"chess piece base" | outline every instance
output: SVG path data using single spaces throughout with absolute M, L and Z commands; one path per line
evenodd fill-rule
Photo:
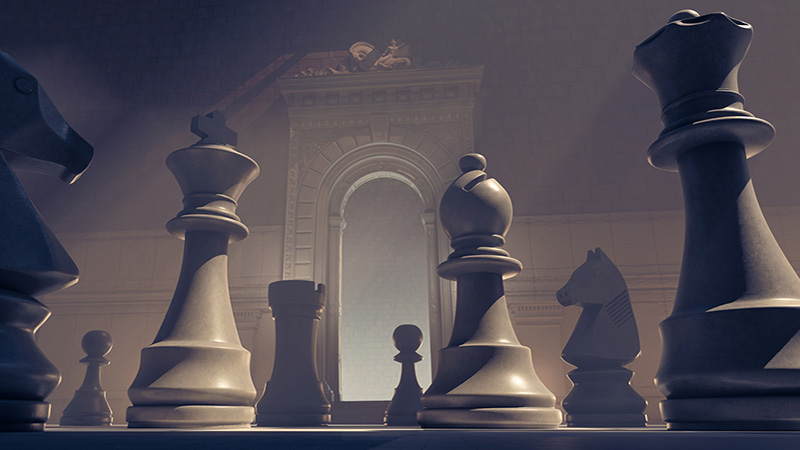
M 300 413 L 269 413 L 267 414 L 257 414 L 256 425 L 260 427 L 281 427 L 285 426 L 289 427 L 304 426 L 326 426 L 330 424 L 331 420 L 331 414 Z
M 561 411 L 551 407 L 514 407 L 510 408 L 436 409 L 424 409 L 417 413 L 417 422 L 424 428 L 511 428 L 550 429 L 557 428 L 561 421 Z
M 647 417 L 645 414 L 566 414 L 566 422 L 568 427 L 595 428 L 603 428 L 616 427 L 623 428 L 646 427 Z
M 418 426 L 416 414 L 421 408 L 420 398 L 423 392 L 421 388 L 397 388 L 395 393 L 385 413 L 384 424 L 388 426 Z
M 129 428 L 230 428 L 249 427 L 254 420 L 255 416 L 253 407 L 247 406 L 201 405 L 183 405 L 177 406 L 166 405 L 162 406 L 133 406 L 128 408 L 126 418 Z
M 62 417 L 59 423 L 60 426 L 110 426 L 112 423 L 112 416 L 108 415 L 95 414 L 93 415 L 83 415 L 66 417 Z
M 555 398 L 543 385 L 534 371 L 530 349 L 519 345 L 463 345 L 455 347 L 447 347 L 440 350 L 440 366 L 433 382 L 421 400 L 422 406 L 427 409 L 455 410 L 457 408 L 466 410 L 477 409 L 484 410 L 526 407 L 548 407 L 555 412 L 560 412 L 554 408 Z
M 667 423 L 667 428 L 671 430 L 717 430 L 760 431 L 800 431 L 800 396 L 755 396 L 753 397 L 723 397 L 680 399 L 670 399 L 662 401 L 659 406 L 662 416 Z
M 320 381 L 312 380 L 270 380 L 267 384 L 264 396 L 258 406 L 258 412 L 256 422 L 256 426 L 320 426 L 329 425 L 331 418 L 331 407 L 324 393 L 324 385 Z
M 648 403 L 629 384 L 633 372 L 623 367 L 591 369 L 575 369 L 568 374 L 574 385 L 569 394 L 564 398 L 562 405 L 567 413 L 566 420 L 567 426 L 574 427 L 644 427 L 646 423 L 644 412 Z
M 719 307 L 729 309 L 669 318 L 660 324 L 664 351 L 662 364 L 656 377 L 657 385 L 668 397 L 660 405 L 662 416 L 670 429 L 681 430 L 800 430 L 800 363 L 795 356 L 800 348 L 800 339 L 796 338 L 800 323 L 800 309 L 775 307 L 733 309 L 739 301 Z M 781 299 L 759 301 L 779 303 Z
M 50 403 L 39 401 L 9 400 L 0 400 L 0 432 L 27 431 L 42 431 L 50 413 Z
M 662 361 L 656 376 L 656 384 L 668 400 L 719 397 L 800 397 L 800 363 L 795 356 L 800 352 L 800 337 L 796 337 L 800 324 L 800 308 L 769 307 L 734 309 L 739 302 L 732 302 L 709 312 L 666 318 L 660 325 L 663 347 Z M 782 299 L 760 301 L 781 304 Z M 793 415 L 786 420 L 795 420 Z M 680 422 L 685 421 L 675 417 Z

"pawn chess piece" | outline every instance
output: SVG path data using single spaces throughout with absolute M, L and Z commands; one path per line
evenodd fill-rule
M 418 422 L 422 427 L 493 428 L 555 428 L 561 423 L 561 412 L 555 408 L 555 397 L 541 382 L 534 370 L 530 349 L 519 344 L 510 319 L 504 293 L 503 279 L 512 277 L 521 271 L 522 264 L 501 248 L 513 216 L 511 199 L 496 180 L 488 178 L 485 172 L 486 159 L 480 154 L 466 154 L 460 161 L 461 174 L 444 193 L 440 205 L 441 222 L 451 241 L 454 251 L 437 269 L 440 276 L 457 282 L 457 308 L 450 342 L 440 353 L 439 367 L 432 385 L 423 395 L 421 401 L 423 408 L 418 414 Z
M 68 183 L 74 183 L 87 168 L 93 156 L 93 148 L 66 123 L 35 78 L 7 54 L 0 52 L 0 160 L 0 308 L 0 431 L 42 431 L 50 413 L 50 403 L 43 401 L 60 383 L 60 374 L 37 345 L 34 334 L 50 315 L 49 309 L 33 297 L 63 289 L 78 281 L 78 269 L 31 202 L 14 174 L 14 170 L 34 171 L 55 176 Z
M 191 130 L 203 138 L 193 146 L 175 151 L 167 157 L 167 165 L 175 176 L 184 194 L 184 209 L 165 226 L 172 235 L 185 240 L 183 263 L 176 290 L 164 320 L 153 343 L 142 350 L 139 371 L 128 392 L 133 405 L 127 409 L 128 426 L 132 428 L 169 427 L 247 427 L 253 422 L 256 391 L 250 375 L 250 353 L 241 346 L 231 304 L 228 283 L 228 243 L 246 238 L 248 230 L 235 213 L 238 199 L 246 187 L 259 174 L 259 167 L 252 159 L 236 151 L 230 144 L 232 131 L 225 126 L 223 113 L 216 111 L 203 118 L 194 118 Z
M 639 336 L 626 284 L 620 272 L 601 249 L 597 248 L 594 252 L 589 250 L 586 261 L 574 271 L 566 285 L 557 292 L 557 299 L 562 306 L 579 305 L 583 310 L 562 354 L 562 360 L 577 367 L 567 375 L 575 385 L 563 401 L 562 405 L 567 413 L 566 422 L 569 427 L 643 427 L 646 423 L 645 409 L 648 403 L 629 385 L 634 372 L 622 367 L 637 358 L 640 353 Z
M 81 342 L 83 350 L 88 355 L 79 362 L 87 364 L 85 377 L 83 382 L 68 405 L 63 412 L 60 422 L 61 426 L 104 426 L 111 425 L 113 418 L 111 409 L 106 396 L 106 392 L 101 385 L 101 367 L 111 363 L 105 357 L 110 351 L 112 347 L 112 338 L 108 332 L 100 330 L 94 330 L 86 333 Z
M 719 12 L 702 16 L 687 9 L 674 15 L 668 24 L 635 48 L 633 74 L 656 93 L 662 108 L 663 131 L 648 150 L 649 163 L 658 168 L 679 173 L 683 187 L 686 223 L 683 262 L 672 314 L 660 324 L 663 352 L 655 383 L 667 398 L 659 406 L 669 429 L 690 430 L 800 430 L 800 281 L 776 242 L 759 208 L 746 160 L 766 148 L 774 136 L 773 126 L 743 109 L 744 98 L 738 92 L 737 71 L 752 41 L 752 26 Z
M 402 364 L 400 381 L 390 402 L 385 413 L 384 424 L 390 426 L 414 426 L 418 425 L 416 414 L 421 409 L 420 398 L 422 394 L 422 389 L 418 383 L 414 365 L 423 359 L 417 352 L 423 341 L 422 331 L 416 325 L 405 324 L 397 327 L 393 333 L 393 342 L 399 352 L 393 359 Z
M 275 345 L 275 357 L 273 371 L 262 398 L 258 404 L 257 426 L 318 426 L 329 425 L 331 418 L 331 405 L 325 394 L 325 387 L 318 377 L 316 363 L 316 342 L 317 326 L 323 314 L 325 285 L 319 284 L 315 291 L 314 282 L 302 280 L 284 280 L 269 284 L 269 303 L 275 323 L 276 336 Z

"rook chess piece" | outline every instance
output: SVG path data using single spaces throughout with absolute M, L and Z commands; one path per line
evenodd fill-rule
M 393 359 L 402 364 L 400 381 L 390 402 L 385 413 L 384 421 L 385 425 L 394 426 L 414 426 L 418 425 L 416 414 L 421 409 L 420 398 L 422 394 L 422 389 L 418 383 L 415 370 L 415 364 L 423 359 L 417 352 L 423 341 L 422 331 L 416 325 L 405 324 L 397 327 L 393 333 L 393 340 L 395 347 L 400 351 Z
M 421 401 L 423 408 L 418 414 L 418 422 L 422 427 L 499 428 L 555 428 L 561 423 L 561 412 L 554 408 L 556 398 L 541 382 L 534 370 L 530 349 L 519 344 L 510 319 L 504 293 L 503 279 L 516 275 L 521 270 L 522 264 L 501 248 L 513 216 L 511 199 L 496 180 L 487 178 L 485 171 L 486 159 L 480 154 L 466 154 L 460 161 L 461 174 L 444 193 L 440 205 L 441 221 L 455 251 L 437 269 L 440 276 L 457 282 L 457 307 L 451 339 L 447 347 L 440 350 L 439 366 L 432 385 L 423 395 Z
M 33 333 L 51 316 L 49 309 L 33 297 L 63 289 L 78 281 L 78 269 L 28 198 L 12 169 L 40 172 L 58 177 L 71 184 L 87 169 L 94 151 L 63 119 L 35 78 L 6 53 L 0 52 L 0 212 L 0 332 L 0 431 L 42 431 L 50 413 L 50 404 L 44 401 L 60 382 L 60 373 L 38 347 Z
M 687 9 L 674 15 L 668 24 L 635 48 L 633 74 L 656 93 L 662 107 L 663 131 L 648 150 L 649 163 L 658 168 L 679 173 L 683 187 L 686 227 L 682 268 L 672 314 L 660 324 L 663 352 L 655 383 L 666 397 L 659 407 L 669 429 L 691 430 L 698 429 L 800 430 L 800 280 L 776 242 L 759 208 L 746 160 L 764 149 L 774 137 L 774 127 L 743 109 L 744 98 L 738 92 L 737 71 L 752 41 L 752 26 L 719 12 L 702 16 Z
M 320 426 L 329 424 L 331 419 L 331 405 L 325 394 L 324 384 L 318 378 L 316 363 L 316 331 L 324 306 L 324 293 L 325 287 L 322 283 L 314 291 L 314 282 L 303 280 L 284 280 L 269 284 L 269 303 L 275 323 L 276 336 L 275 345 L 275 357 L 272 375 L 266 386 L 263 397 L 257 405 L 258 414 L 256 422 L 258 426 Z
M 133 405 L 127 409 L 128 426 L 132 428 L 161 427 L 218 427 L 249 426 L 255 417 L 252 404 L 257 394 L 250 375 L 250 353 L 241 346 L 230 300 L 228 281 L 228 243 L 246 238 L 248 230 L 235 213 L 238 199 L 246 187 L 260 172 L 255 161 L 226 144 L 218 132 L 226 129 L 222 113 L 218 111 L 207 116 L 215 126 L 201 120 L 201 129 L 192 129 L 204 139 L 191 147 L 175 151 L 167 157 L 167 165 L 175 176 L 184 194 L 184 209 L 165 226 L 171 234 L 185 241 L 182 268 L 175 292 L 164 320 L 153 343 L 142 350 L 139 371 L 128 392 Z
M 101 367 L 111 363 L 105 357 L 110 351 L 112 347 L 112 338 L 108 332 L 100 330 L 94 330 L 86 333 L 82 340 L 82 347 L 87 356 L 79 361 L 87 365 L 84 381 L 68 405 L 63 412 L 60 422 L 61 426 L 99 426 L 112 425 L 112 412 L 106 396 L 106 392 L 101 385 Z
M 562 354 L 562 359 L 577 367 L 567 375 L 575 385 L 561 403 L 567 413 L 566 424 L 573 427 L 644 427 L 646 422 L 645 409 L 648 403 L 629 385 L 633 372 L 623 367 L 634 360 L 640 353 L 639 336 L 626 284 L 620 272 L 601 249 L 597 248 L 594 252 L 589 251 L 585 262 L 574 271 L 566 285 L 557 292 L 557 299 L 562 306 L 576 305 L 584 308 Z

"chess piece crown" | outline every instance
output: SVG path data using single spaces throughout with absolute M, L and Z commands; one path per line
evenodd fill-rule
M 203 138 L 190 147 L 173 152 L 167 157 L 166 164 L 177 180 L 184 195 L 183 203 L 184 207 L 175 218 L 167 222 L 167 230 L 176 237 L 183 239 L 186 231 L 194 229 L 210 229 L 228 233 L 232 242 L 244 239 L 250 232 L 236 214 L 239 198 L 247 187 L 260 173 L 260 168 L 254 160 L 246 155 L 235 150 L 232 146 L 236 141 L 236 134 L 225 125 L 225 115 L 217 110 L 205 116 L 195 116 L 192 120 L 192 132 Z
M 503 187 L 494 178 L 489 178 L 485 172 L 486 160 L 484 156 L 476 153 L 471 153 L 463 156 L 459 162 L 462 173 L 448 188 L 443 195 L 440 204 L 440 212 L 441 222 L 445 232 L 451 240 L 451 246 L 454 250 L 438 268 L 439 275 L 447 279 L 455 280 L 457 276 L 471 268 L 484 267 L 488 261 L 505 278 L 513 277 L 521 271 L 521 264 L 502 248 L 513 217 L 513 209 L 511 199 Z
M 677 171 L 677 156 L 687 148 L 720 141 L 738 142 L 744 145 L 748 158 L 764 150 L 773 139 L 775 132 L 770 122 L 755 117 L 743 109 L 744 98 L 738 91 L 738 71 L 752 40 L 753 30 L 751 25 L 720 12 L 703 15 L 691 10 L 683 10 L 672 16 L 667 24 L 636 47 L 634 54 L 633 74 L 656 94 L 662 107 L 662 121 L 665 126 L 658 139 L 648 150 L 648 159 L 653 166 L 670 171 Z

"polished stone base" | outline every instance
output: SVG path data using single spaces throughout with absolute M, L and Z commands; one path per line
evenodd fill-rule
M 646 426 L 647 418 L 645 414 L 567 414 L 565 418 L 567 423 L 568 427 L 587 428 L 601 428 L 618 427 L 625 428 L 642 427 Z
M 17 400 L 0 400 L 0 432 L 13 431 L 42 431 L 50 413 L 50 404 L 46 402 Z
M 648 403 L 628 384 L 634 372 L 621 367 L 591 370 L 577 369 L 570 372 L 568 376 L 574 384 L 573 388 L 563 401 L 562 404 L 567 413 L 566 418 L 567 425 L 571 427 L 642 427 L 646 425 L 647 418 L 644 412 Z
M 256 422 L 257 426 L 323 426 L 329 424 L 331 420 L 331 406 L 325 395 L 323 383 L 317 380 L 271 380 L 267 383 L 264 395 L 257 407 L 258 411 Z
M 128 408 L 126 417 L 129 428 L 203 428 L 212 427 L 216 428 L 249 427 L 255 419 L 254 407 L 247 406 L 196 405 L 166 406 L 134 406 Z
M 440 362 L 436 378 L 421 399 L 423 409 L 416 415 L 420 426 L 438 428 L 521 428 L 544 429 L 557 427 L 562 422 L 561 412 L 554 407 L 555 398 L 542 383 L 536 374 L 533 366 L 530 349 L 519 345 L 465 345 L 440 349 Z
M 728 397 L 676 399 L 662 401 L 659 406 L 669 430 L 718 430 L 777 431 L 781 430 L 800 431 L 800 397 L 766 396 L 755 396 L 753 397 Z
M 431 409 L 427 408 L 417 413 L 418 424 L 424 428 L 507 428 L 551 429 L 557 428 L 561 421 L 561 412 L 551 407 L 508 407 L 504 408 L 444 409 Z
M 737 301 L 710 312 L 668 318 L 660 324 L 664 351 L 661 366 L 656 376 L 657 385 L 668 398 L 660 404 L 662 416 L 670 429 L 687 430 L 800 430 L 800 363 L 795 356 L 800 348 L 800 339 L 795 339 L 800 323 L 800 307 L 766 307 L 735 309 Z M 766 299 L 758 303 L 779 304 L 785 301 Z
M 384 424 L 388 426 L 418 426 L 416 414 L 421 408 L 420 399 L 422 393 L 422 389 L 418 387 L 407 387 L 405 388 L 396 388 L 392 400 L 387 408 L 384 418 Z
M 330 423 L 331 419 L 331 414 L 299 413 L 275 413 L 271 414 L 257 414 L 257 426 L 281 427 L 292 426 L 324 426 Z
M 60 425 L 65 426 L 110 426 L 112 423 L 112 417 L 106 414 L 96 414 L 92 415 L 68 416 L 61 417 Z

